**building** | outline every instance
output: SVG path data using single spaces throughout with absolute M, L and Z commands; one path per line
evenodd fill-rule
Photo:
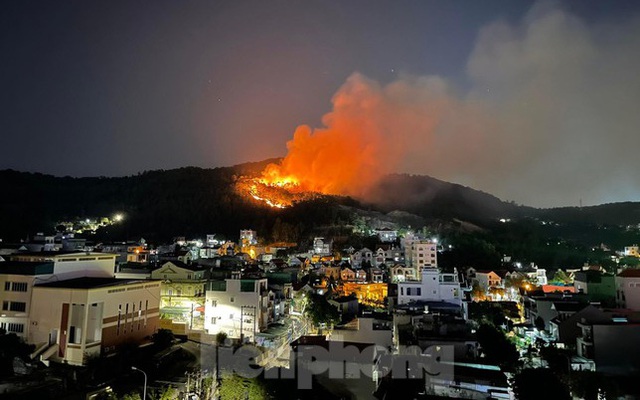
M 638 320 L 632 320 L 623 316 L 612 316 L 607 322 L 594 322 L 583 320 L 577 323 L 582 332 L 576 341 L 577 355 L 594 362 L 596 371 L 611 375 L 637 376 L 640 371 L 640 358 L 636 355 L 640 354 L 640 328 Z
M 422 269 L 422 281 L 407 281 L 398 283 L 398 304 L 405 304 L 420 301 L 442 301 L 460 305 L 462 304 L 462 294 L 460 284 L 457 273 L 440 273 L 437 269 L 429 268 Z
M 32 297 L 32 292 L 35 285 L 83 277 L 104 277 L 113 278 L 116 254 L 73 252 L 68 253 L 52 252 L 40 252 L 38 253 L 25 253 L 12 255 L 10 261 L 0 262 L 0 301 L 2 305 L 2 312 L 0 316 L 0 326 L 4 327 L 7 331 L 27 338 L 30 327 L 29 319 Z
M 615 279 L 616 285 L 616 299 L 619 307 L 633 310 L 640 311 L 640 269 L 633 269 L 629 268 L 624 270 L 617 275 Z
M 631 246 L 626 246 L 624 249 L 624 256 L 629 257 L 640 257 L 640 250 L 639 245 L 635 244 Z
M 417 271 L 418 276 L 420 276 L 423 269 L 437 269 L 437 243 L 434 241 L 429 241 L 422 240 L 418 241 L 413 241 L 408 249 L 405 249 L 405 257 L 407 261 L 407 265 L 414 267 Z
M 408 281 L 413 281 L 417 280 L 416 273 L 415 269 L 413 267 L 409 267 L 401 264 L 397 264 L 390 268 L 390 280 L 392 283 L 396 283 Z
M 236 277 L 222 281 L 212 281 L 210 288 L 206 292 L 206 300 L 204 329 L 210 334 L 225 333 L 230 338 L 253 342 L 257 333 L 265 329 L 272 318 L 273 313 L 270 309 L 269 294 L 267 279 L 240 279 Z
M 378 229 L 374 230 L 374 232 L 378 237 L 380 241 L 384 243 L 395 242 L 398 238 L 398 234 L 397 230 L 395 230 L 388 228 L 380 228 L 382 229 Z
M 576 292 L 587 294 L 589 301 L 594 302 L 599 302 L 606 306 L 612 307 L 615 306 L 616 298 L 616 293 L 615 276 L 611 274 L 605 274 L 598 271 L 588 270 L 584 271 L 576 271 L 574 278 L 574 285 Z
M 175 334 L 182 333 L 186 328 L 193 329 L 204 329 L 204 321 L 205 291 L 206 287 L 205 270 L 194 264 L 186 264 L 179 261 L 167 261 L 160 267 L 151 272 L 151 279 L 161 280 L 161 293 L 160 310 L 163 326 L 174 331 Z
M 117 351 L 119 346 L 128 343 L 142 343 L 157 330 L 159 315 L 160 283 L 155 281 L 129 281 L 112 278 L 84 277 L 47 283 L 33 287 L 28 342 L 35 344 L 42 352 L 43 359 L 77 365 L 84 365 L 88 357 L 111 353 Z
M 475 276 L 474 281 L 478 283 L 478 284 L 486 293 L 490 288 L 495 287 L 502 287 L 502 279 L 498 274 L 493 271 L 475 271 Z
M 312 252 L 316 255 L 332 255 L 332 240 L 326 239 L 322 237 L 315 237 L 313 241 L 313 247 Z

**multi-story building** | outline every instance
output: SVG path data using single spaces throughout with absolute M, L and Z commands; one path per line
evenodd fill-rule
M 462 296 L 460 284 L 457 273 L 441 273 L 436 269 L 428 268 L 422 269 L 422 281 L 407 281 L 398 283 L 398 304 L 405 304 L 417 301 L 442 301 L 452 303 L 458 305 L 462 305 Z
M 640 369 L 640 359 L 637 355 L 640 351 L 640 331 L 637 320 L 633 321 L 624 316 L 613 316 L 606 322 L 601 321 L 595 322 L 586 320 L 582 320 L 576 324 L 581 328 L 581 333 L 575 342 L 578 355 L 594 362 L 596 371 L 609 375 L 636 375 Z
M 204 329 L 204 312 L 206 283 L 205 274 L 205 269 L 193 264 L 186 264 L 179 261 L 167 261 L 160 267 L 151 272 L 151 278 L 161 281 L 161 291 L 160 312 L 164 323 L 171 319 L 171 324 L 165 325 L 171 329 L 178 323 L 182 328 L 199 329 Z M 183 333 L 181 328 L 180 331 L 175 333 Z
M 420 276 L 423 269 L 437 269 L 437 243 L 433 241 L 420 240 L 422 241 L 413 241 L 409 248 L 405 248 L 405 257 L 408 265 L 416 269 L 418 276 Z
M 484 291 L 488 291 L 492 287 L 500 287 L 502 284 L 502 279 L 498 274 L 493 271 L 475 271 L 475 275 L 474 280 Z
M 20 336 L 27 337 L 30 328 L 29 317 L 34 286 L 51 282 L 83 277 L 114 277 L 114 272 L 116 255 L 112 254 L 76 252 L 65 253 L 61 252 L 40 252 L 38 253 L 22 253 L 9 256 L 12 260 L 0 262 L 0 301 L 2 305 L 2 311 L 0 315 L 0 326 L 4 327 L 8 332 L 15 333 Z
M 210 288 L 206 292 L 206 300 L 204 329 L 210 334 L 225 333 L 231 338 L 243 341 L 255 341 L 255 334 L 267 328 L 270 318 L 273 314 L 269 308 L 269 294 L 267 279 L 241 279 L 237 276 L 231 279 L 210 282 Z
M 42 350 L 43 360 L 49 360 L 77 365 L 84 365 L 88 357 L 115 352 L 120 345 L 131 342 L 141 343 L 157 330 L 159 314 L 160 283 L 155 281 L 130 281 L 113 278 L 82 277 L 68 280 L 45 283 L 34 287 L 29 318 L 30 324 L 28 342 L 35 344 Z
M 617 303 L 619 307 L 633 310 L 640 311 L 640 269 L 634 269 L 628 268 L 619 273 L 615 278 L 616 286 Z
M 392 283 L 396 283 L 408 281 L 413 281 L 417 280 L 416 272 L 414 268 L 406 266 L 401 264 L 397 264 L 390 268 L 390 280 Z
M 584 271 L 579 271 L 575 273 L 574 282 L 574 287 L 577 292 L 587 294 L 590 302 L 600 302 L 606 306 L 612 307 L 615 305 L 616 297 L 616 293 L 615 276 L 611 274 L 606 274 L 599 271 L 588 270 Z
M 626 246 L 624 249 L 624 256 L 631 257 L 640 257 L 640 247 L 636 244 L 635 244 L 631 246 Z

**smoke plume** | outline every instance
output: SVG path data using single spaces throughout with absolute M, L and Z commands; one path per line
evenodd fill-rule
M 358 73 L 352 74 L 332 98 L 333 110 L 323 117 L 321 128 L 299 127 L 287 145 L 288 152 L 281 165 L 272 165 L 264 172 L 269 179 L 287 176 L 294 177 L 304 188 L 327 193 L 365 196 L 369 188 L 388 172 L 405 172 L 429 175 L 487 191 L 504 199 L 535 206 L 577 205 L 581 198 L 585 204 L 603 203 L 621 197 L 637 200 L 640 193 L 637 176 L 640 165 L 636 143 L 640 126 L 640 76 L 637 71 L 640 60 L 640 17 L 615 23 L 588 23 L 561 9 L 537 4 L 517 26 L 499 21 L 482 29 L 467 64 L 468 89 L 458 92 L 446 78 L 437 76 L 403 76 L 387 84 L 381 84 Z

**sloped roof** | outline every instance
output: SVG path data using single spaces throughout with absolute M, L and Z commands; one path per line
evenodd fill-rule
M 625 270 L 618 274 L 618 277 L 631 278 L 640 278 L 640 269 L 630 268 L 625 269 Z

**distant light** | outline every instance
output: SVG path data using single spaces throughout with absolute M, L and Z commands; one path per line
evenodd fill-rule
M 114 216 L 114 220 L 117 222 L 121 222 L 123 219 L 124 218 L 122 214 L 117 214 Z
M 86 221 L 86 223 L 89 223 L 90 221 L 91 220 L 87 218 Z

